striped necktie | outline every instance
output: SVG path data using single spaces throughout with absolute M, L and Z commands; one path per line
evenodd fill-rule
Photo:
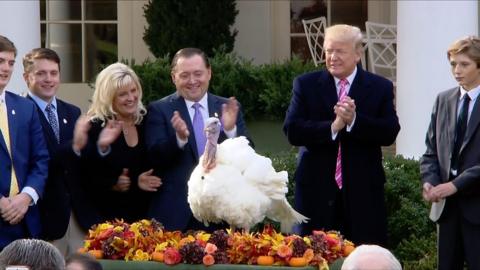
M 343 184 L 342 173 L 342 168 L 341 149 L 341 145 L 339 142 L 339 145 L 337 157 L 335 175 L 335 180 L 339 189 L 342 189 Z M 346 88 L 349 83 L 347 79 L 341 79 L 339 83 L 339 101 L 343 100 L 343 99 L 346 95 Z

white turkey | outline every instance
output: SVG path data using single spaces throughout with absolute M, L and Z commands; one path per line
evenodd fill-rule
M 212 117 L 205 122 L 207 142 L 204 154 L 200 157 L 199 164 L 192 173 L 188 183 L 188 201 L 195 218 L 207 225 L 211 222 L 217 223 L 223 220 L 233 227 L 248 230 L 266 217 L 281 223 L 281 231 L 290 232 L 293 226 L 303 222 L 307 222 L 308 218 L 295 211 L 289 204 L 285 196 L 287 192 L 288 175 L 286 171 L 276 172 L 273 167 L 270 159 L 257 154 L 249 145 L 248 140 L 243 136 L 226 140 L 222 143 L 217 145 L 221 125 L 218 118 Z

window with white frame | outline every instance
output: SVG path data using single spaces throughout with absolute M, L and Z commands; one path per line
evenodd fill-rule
M 40 0 L 41 36 L 41 45 L 54 50 L 58 53 L 61 59 L 62 81 L 66 83 L 74 83 L 91 82 L 99 71 L 105 66 L 118 60 L 118 35 L 117 0 Z
M 290 0 L 290 29 L 291 51 L 291 56 L 296 55 L 303 59 L 311 59 L 307 41 L 302 23 L 302 19 L 311 19 L 323 16 L 327 19 L 327 26 L 340 23 L 358 26 L 363 32 L 365 29 L 365 23 L 368 19 L 368 0 Z

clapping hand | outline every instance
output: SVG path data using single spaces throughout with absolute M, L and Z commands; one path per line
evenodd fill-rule
M 88 132 L 91 126 L 90 123 L 88 116 L 82 115 L 83 116 L 79 117 L 75 125 L 73 140 L 72 146 L 74 151 L 78 153 L 85 147 L 88 141 Z
M 227 103 L 223 104 L 222 107 L 222 123 L 225 131 L 231 131 L 235 126 L 237 120 L 237 116 L 239 111 L 239 105 L 235 97 L 230 97 Z
M 346 125 L 351 125 L 355 116 L 356 112 L 356 108 L 355 101 L 348 96 L 345 96 L 342 100 L 337 102 L 337 103 L 334 107 L 334 111 L 337 116 L 341 117 L 342 121 L 343 120 Z
M 179 139 L 184 140 L 184 141 L 188 139 L 189 135 L 189 131 L 187 125 L 180 115 L 178 111 L 175 111 L 172 118 L 171 119 L 171 123 Z
M 162 182 L 160 178 L 154 175 L 152 175 L 153 171 L 153 169 L 151 169 L 139 175 L 138 181 L 138 185 L 140 189 L 147 191 L 157 191 L 160 186 L 162 185 Z
M 106 125 L 101 131 L 97 142 L 98 146 L 102 152 L 103 152 L 107 151 L 108 147 L 117 139 L 122 130 L 123 125 L 122 121 L 113 120 L 109 120 Z

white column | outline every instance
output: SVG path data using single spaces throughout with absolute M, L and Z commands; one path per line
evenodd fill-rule
M 2 0 L 0 3 L 1 17 L 0 30 L 0 34 L 10 39 L 15 45 L 17 49 L 17 53 L 16 62 L 11 80 L 5 89 L 17 93 L 21 93 L 26 91 L 27 87 L 22 77 L 23 71 L 22 59 L 25 54 L 33 48 L 40 47 L 40 8 L 38 0 L 14 0 L 10 1 L 6 0 Z
M 401 126 L 401 130 L 396 142 L 396 152 L 406 157 L 419 158 L 426 149 L 424 141 L 430 118 L 433 103 L 437 94 L 442 91 L 458 85 L 451 74 L 446 54 L 447 49 L 455 40 L 467 35 L 478 35 L 478 1 L 397 1 L 397 24 L 398 28 L 397 45 L 397 110 Z

